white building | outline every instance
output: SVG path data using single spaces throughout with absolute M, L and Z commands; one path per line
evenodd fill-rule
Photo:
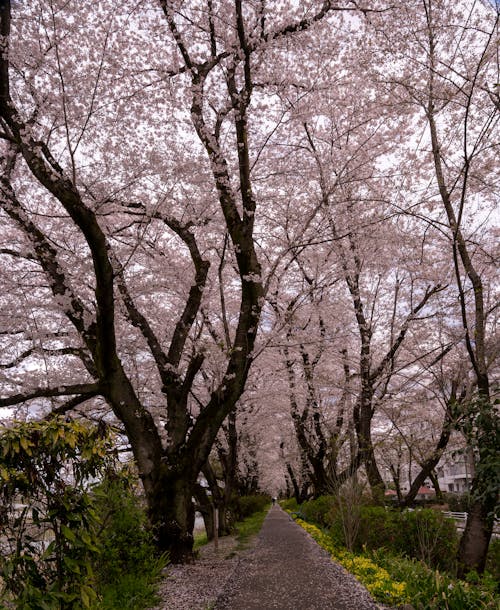
M 474 464 L 470 451 L 464 450 L 445 454 L 437 466 L 436 471 L 440 487 L 443 492 L 447 492 L 461 494 L 470 491 L 474 470 Z

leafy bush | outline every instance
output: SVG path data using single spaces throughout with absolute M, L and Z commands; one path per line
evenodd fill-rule
M 90 426 L 78 421 L 69 421 L 55 418 L 49 421 L 14 423 L 0 432 L 0 494 L 2 502 L 3 549 L 0 557 L 1 597 L 16 607 L 34 610 L 40 608 L 90 608 L 96 599 L 92 561 L 98 552 L 95 537 L 96 518 L 87 488 L 89 478 L 96 477 L 112 464 L 112 439 L 104 426 Z M 16 505 L 21 501 L 22 508 Z
M 415 610 L 496 610 L 499 606 L 499 600 L 495 590 L 495 582 L 488 575 L 481 578 L 473 575 L 466 581 L 458 580 L 431 568 L 421 561 L 400 557 L 384 550 L 372 551 L 369 555 L 375 563 L 384 569 L 395 579 L 405 583 L 407 596 Z
M 459 539 L 454 522 L 450 519 L 445 518 L 442 513 L 428 509 L 401 513 L 395 521 L 400 535 L 396 537 L 395 549 L 408 557 L 419 559 L 423 561 L 432 568 L 438 568 L 442 570 L 455 571 L 455 560 L 458 548 Z
M 326 527 L 332 524 L 335 511 L 335 498 L 332 496 L 321 496 L 317 498 L 307 501 L 301 505 L 300 510 L 302 516 L 307 521 L 318 524 L 323 527 Z
M 270 502 L 270 498 L 268 495 L 261 494 L 257 495 L 249 495 L 236 497 L 232 505 L 232 510 L 236 520 L 240 521 L 252 515 L 265 509 Z
M 281 507 L 285 510 L 290 511 L 294 511 L 298 510 L 299 506 L 295 497 L 294 497 L 283 500 L 282 499 L 279 503 Z
M 453 521 L 444 517 L 442 513 L 428 509 L 422 509 L 411 512 L 402 512 L 382 506 L 358 506 L 359 522 L 352 550 L 359 553 L 365 548 L 370 550 L 383 548 L 410 558 L 421 559 L 433 568 L 452 571 L 458 546 L 458 536 Z M 346 546 L 345 511 L 341 509 L 340 503 L 331 496 L 323 496 L 305 503 L 300 508 L 300 518 L 328 529 L 331 537 L 337 545 Z
M 457 512 L 468 512 L 470 508 L 471 504 L 471 496 L 467 493 L 459 495 L 457 494 L 449 493 L 444 495 L 445 501 L 448 505 L 450 511 Z
M 401 533 L 397 521 L 400 513 L 380 506 L 364 506 L 361 511 L 361 521 L 355 548 L 358 552 L 364 546 L 369 549 L 383 548 L 392 548 L 399 543 L 396 542 Z
M 97 533 L 100 552 L 94 564 L 98 590 L 102 598 L 99 607 L 106 610 L 128 608 L 136 610 L 154 605 L 156 584 L 162 569 L 167 564 L 165 556 L 159 556 L 154 546 L 152 534 L 148 528 L 146 513 L 134 492 L 134 481 L 132 477 L 112 475 L 94 490 L 95 505 L 100 525 Z
M 423 560 L 431 567 L 449 570 L 453 570 L 458 543 L 458 536 L 453 521 L 445 518 L 441 513 L 428 509 L 400 513 L 396 511 L 386 510 L 375 507 L 364 507 L 362 511 L 362 525 L 358 541 L 358 550 L 364 547 L 370 549 L 385 548 L 408 557 Z
M 499 584 L 497 585 L 500 591 L 500 539 L 497 538 L 493 539 L 492 537 L 489 548 L 488 552 L 486 565 L 486 569 Z

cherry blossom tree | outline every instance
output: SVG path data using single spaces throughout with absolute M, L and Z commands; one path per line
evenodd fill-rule
M 272 97 L 294 41 L 325 22 L 324 33 L 335 15 L 358 10 L 357 3 L 309 2 L 303 6 L 268 6 L 263 2 L 243 6 L 243 2 L 142 2 L 137 5 L 54 1 L 18 5 L 1 1 L 0 104 L 2 173 L 1 186 L 3 237 L 12 244 L 1 251 L 12 262 L 12 272 L 3 277 L 9 295 L 2 305 L 17 312 L 12 320 L 3 319 L 14 374 L 9 375 L 0 406 L 34 405 L 34 414 L 110 409 L 123 428 L 134 454 L 160 548 L 169 550 L 174 562 L 191 557 L 194 488 L 221 425 L 240 397 L 249 373 L 263 301 L 262 271 L 256 246 L 258 188 L 253 177 L 266 165 L 266 147 L 275 122 Z M 216 284 L 223 274 L 239 305 L 225 318 L 217 314 Z M 205 357 L 215 319 L 223 325 L 226 336 L 224 353 L 217 353 L 216 366 Z M 231 250 L 232 266 L 221 272 L 222 249 Z M 272 192 L 272 177 L 267 179 L 266 193 Z M 44 382 L 40 384 L 40 366 L 44 367 Z M 202 373 L 213 378 L 200 384 Z
M 498 415 L 494 406 L 491 381 L 492 362 L 486 354 L 495 329 L 490 319 L 499 302 L 494 298 L 499 288 L 490 275 L 493 258 L 489 240 L 492 208 L 498 201 L 498 173 L 494 167 L 498 144 L 498 35 L 499 15 L 498 6 L 486 3 L 461 3 L 426 0 L 418 5 L 401 5 L 401 22 L 405 24 L 395 40 L 387 26 L 385 33 L 392 64 L 385 65 L 386 73 L 380 76 L 392 90 L 395 103 L 410 110 L 414 123 L 423 133 L 420 143 L 413 144 L 414 165 L 419 168 L 409 183 L 420 190 L 418 215 L 428 218 L 429 227 L 447 237 L 450 268 L 454 271 L 456 291 L 460 308 L 459 318 L 468 359 L 476 379 L 476 398 L 469 404 L 469 424 L 475 430 L 478 456 L 476 474 L 473 484 L 474 503 L 469 514 L 459 553 L 460 575 L 472 569 L 483 570 L 498 499 L 498 485 L 490 465 L 498 459 L 497 439 L 498 435 Z

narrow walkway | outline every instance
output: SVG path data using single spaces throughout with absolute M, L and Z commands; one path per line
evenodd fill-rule
M 273 506 L 267 516 L 254 549 L 242 557 L 238 566 L 226 585 L 215 606 L 215 610 L 373 610 L 379 608 L 364 588 L 340 566 L 332 562 L 328 554 L 316 544 L 308 534 L 299 526 L 278 506 Z

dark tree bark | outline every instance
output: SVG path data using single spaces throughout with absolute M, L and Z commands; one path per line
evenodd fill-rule
M 429 477 L 435 491 L 436 497 L 436 501 L 441 504 L 445 503 L 444 502 L 444 498 L 443 493 L 440 487 L 438 478 L 436 474 L 435 470 L 434 470 L 429 473 Z
M 453 420 L 452 408 L 450 402 L 456 402 L 456 389 L 454 389 L 452 398 L 448 402 L 445 419 L 442 426 L 441 433 L 435 448 L 429 456 L 424 461 L 419 463 L 420 467 L 420 471 L 414 479 L 406 496 L 400 499 L 400 506 L 404 508 L 413 505 L 416 497 L 420 488 L 424 483 L 427 478 L 433 478 L 437 481 L 433 473 L 435 468 L 439 462 L 448 444 L 454 421 Z

